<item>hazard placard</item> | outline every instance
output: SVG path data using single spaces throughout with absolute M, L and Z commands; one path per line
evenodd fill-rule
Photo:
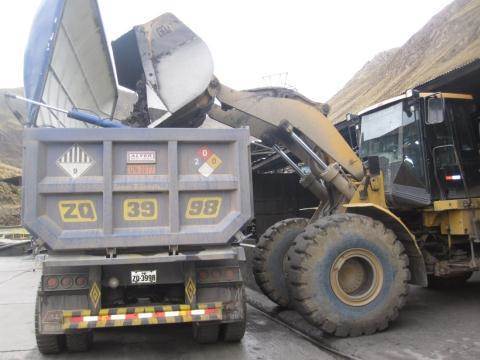
M 94 165 L 95 161 L 84 149 L 77 144 L 75 144 L 71 147 L 58 158 L 56 162 L 59 167 L 67 174 L 72 178 L 76 178 L 80 176 L 86 172 L 90 167 Z

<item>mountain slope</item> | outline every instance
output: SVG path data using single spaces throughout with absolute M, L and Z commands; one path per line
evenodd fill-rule
M 22 172 L 17 168 L 0 162 L 0 226 L 7 225 L 16 225 L 20 224 L 20 204 L 21 200 L 20 187 L 9 181 L 3 181 L 7 179 L 20 176 Z
M 6 179 L 21 176 L 22 156 L 22 127 L 9 108 L 3 93 L 13 92 L 19 94 L 23 93 L 22 89 L 7 89 L 5 90 L 0 90 L 0 225 L 16 225 L 20 224 L 20 214 L 21 190 L 19 186 L 9 181 L 3 181 Z M 17 111 L 23 115 L 25 114 L 25 108 L 24 104 L 16 100 L 10 100 L 9 104 L 13 110 Z
M 7 104 L 7 101 L 9 101 L 10 106 L 15 110 L 24 115 L 26 111 L 24 104 L 14 99 L 6 100 L 3 94 L 11 92 L 18 94 L 23 94 L 23 89 L 6 89 L 4 90 L 0 90 L 0 162 L 17 167 L 21 167 L 22 159 L 22 126 L 12 113 Z
M 398 95 L 406 90 L 433 78 L 463 64 L 467 63 L 480 56 L 480 0 L 456 0 L 446 7 L 436 15 L 401 47 L 382 52 L 364 65 L 343 88 L 328 101 L 331 107 L 330 119 L 335 123 L 342 120 L 347 112 L 355 113 L 368 106 L 393 96 Z

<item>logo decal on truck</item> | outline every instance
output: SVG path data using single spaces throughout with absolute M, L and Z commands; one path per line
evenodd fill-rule
M 56 164 L 63 170 L 72 178 L 76 178 L 80 176 L 86 172 L 89 168 L 95 164 L 95 162 L 92 157 L 90 157 L 86 151 L 77 144 L 75 144 L 63 153 L 61 157 L 57 159 Z
M 156 151 L 149 151 L 144 150 L 140 151 L 127 151 L 126 155 L 127 169 L 127 175 L 155 175 L 156 171 Z
M 149 164 L 156 163 L 156 152 L 154 151 L 127 151 L 127 163 L 130 164 L 134 163 L 137 164 Z

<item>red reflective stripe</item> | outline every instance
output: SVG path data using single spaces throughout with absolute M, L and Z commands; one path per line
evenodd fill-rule
M 138 318 L 137 314 L 126 314 L 125 317 L 126 315 L 125 319 L 134 319 Z
M 205 315 L 209 315 L 217 312 L 217 309 L 212 308 L 208 308 L 206 309 L 205 310 Z
M 165 317 L 165 312 L 155 312 L 155 315 L 153 316 L 158 317 Z
M 83 321 L 83 317 L 79 316 L 81 317 L 73 317 L 69 318 L 69 321 L 72 323 L 78 323 Z

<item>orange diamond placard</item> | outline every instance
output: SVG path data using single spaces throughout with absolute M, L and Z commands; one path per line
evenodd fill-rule
M 207 164 L 215 170 L 216 169 L 222 164 L 222 160 L 215 154 L 214 154 L 207 160 Z

